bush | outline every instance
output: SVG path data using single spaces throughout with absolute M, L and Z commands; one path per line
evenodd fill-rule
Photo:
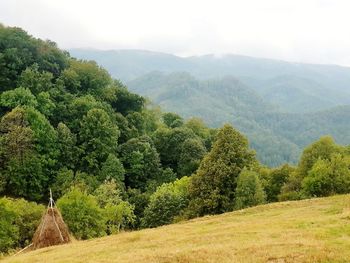
M 262 187 L 258 174 L 255 172 L 244 169 L 240 174 L 237 181 L 236 195 L 235 206 L 236 209 L 240 209 L 261 204 L 265 202 L 265 194 Z
M 23 199 L 13 199 L 4 197 L 0 199 L 0 237 L 1 235 L 0 244 L 0 251 L 5 252 L 12 248 L 23 247 L 27 246 L 30 243 L 36 229 L 40 222 L 40 220 L 44 211 L 44 205 L 39 205 L 33 202 L 28 202 Z
M 6 203 L 4 199 L 0 199 L 0 215 L 1 213 L 0 222 L 0 252 L 7 252 L 7 251 L 15 246 L 16 242 L 19 238 L 18 227 L 17 227 L 12 223 L 14 222 L 16 218 L 16 214 L 14 212 L 7 208 Z
M 267 180 L 267 184 L 265 188 L 267 199 L 268 202 L 274 202 L 278 201 L 278 197 L 281 193 L 282 188 L 283 186 L 287 181 L 291 174 L 295 169 L 295 168 L 290 166 L 286 164 L 280 167 L 276 168 L 275 168 L 270 172 L 268 177 Z
M 184 177 L 172 183 L 163 184 L 162 186 L 158 187 L 157 191 L 152 194 L 150 198 L 150 202 L 145 210 L 143 219 L 142 220 L 142 227 L 155 227 L 167 224 L 172 223 L 176 216 L 180 215 L 183 209 L 187 207 L 189 201 L 188 196 L 189 177 Z
M 302 182 L 302 192 L 307 196 L 327 196 L 335 194 L 342 194 L 350 192 L 350 157 L 343 157 L 339 154 L 333 154 L 330 160 L 319 159 L 314 165 Z
M 103 209 L 106 223 L 106 230 L 107 234 L 111 234 L 118 233 L 122 229 L 124 229 L 133 224 L 135 220 L 134 207 L 133 205 L 126 201 L 123 201 L 121 197 L 121 190 L 117 188 L 116 180 L 112 180 L 106 182 L 102 184 L 96 189 L 95 193 L 99 206 Z
M 72 188 L 72 190 L 64 195 L 63 197 L 58 200 L 57 205 L 61 212 L 64 220 L 75 237 L 79 239 L 87 239 L 102 236 L 106 234 L 105 231 L 106 228 L 104 214 L 102 209 L 98 205 L 97 201 L 95 197 L 84 192 L 83 192 L 77 188 Z

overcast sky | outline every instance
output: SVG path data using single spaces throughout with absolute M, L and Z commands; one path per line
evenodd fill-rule
M 53 40 L 63 49 L 76 48 L 119 49 L 123 48 L 142 49 L 165 52 L 183 56 L 213 53 L 218 55 L 228 53 L 280 59 L 301 62 L 340 64 L 350 66 L 350 0 L 197 0 L 50 0 L 0 0 L 0 21 L 5 25 L 21 27 L 36 37 Z

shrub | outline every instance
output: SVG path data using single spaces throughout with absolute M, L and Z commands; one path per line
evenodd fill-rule
M 303 193 L 307 196 L 327 196 L 339 193 L 339 194 L 348 193 L 350 192 L 350 157 L 344 157 L 339 154 L 333 154 L 330 160 L 319 159 L 314 165 L 302 182 L 302 189 Z
M 106 230 L 107 234 L 111 234 L 118 233 L 122 229 L 124 229 L 133 224 L 135 220 L 134 207 L 133 205 L 126 201 L 123 201 L 121 197 L 121 191 L 117 187 L 116 181 L 112 179 L 111 181 L 107 181 L 99 186 L 96 190 L 95 193 L 99 206 L 103 209 L 106 223 Z
M 255 172 L 244 169 L 240 174 L 237 181 L 236 195 L 235 206 L 236 209 L 240 209 L 261 204 L 265 202 L 265 194 L 262 187 L 258 174 Z
M 97 201 L 95 197 L 84 192 L 83 192 L 77 188 L 72 188 L 72 190 L 67 193 L 62 197 L 58 200 L 57 205 L 61 212 L 64 220 L 75 237 L 79 239 L 87 239 L 102 236 L 106 234 L 105 231 L 106 227 L 105 222 L 103 211 L 98 205 Z
M 12 248 L 23 247 L 30 243 L 36 229 L 40 222 L 40 220 L 44 211 L 44 205 L 39 205 L 33 202 L 29 202 L 22 199 L 14 199 L 5 197 L 0 199 L 0 237 L 1 235 L 0 244 L 0 251 L 5 252 Z
M 176 216 L 180 215 L 182 210 L 187 207 L 189 201 L 188 197 L 188 193 L 189 177 L 182 177 L 182 178 L 171 183 L 164 184 L 158 187 L 157 191 L 152 194 L 150 198 L 150 202 L 145 210 L 143 219 L 142 220 L 142 227 L 155 227 L 167 224 L 172 223 Z

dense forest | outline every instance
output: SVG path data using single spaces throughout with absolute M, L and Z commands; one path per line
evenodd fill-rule
M 33 38 L 20 28 L 0 26 L 0 204 L 0 254 L 28 245 L 45 208 L 50 187 L 64 219 L 76 239 L 87 239 L 139 228 L 154 227 L 204 215 L 221 213 L 269 202 L 292 200 L 350 192 L 350 147 L 336 144 L 330 136 L 323 137 L 305 148 L 297 166 L 284 165 L 270 169 L 259 162 L 246 137 L 231 125 L 226 124 L 216 129 L 208 127 L 201 119 L 194 117 L 185 119 L 176 113 L 162 112 L 143 97 L 129 91 L 123 83 L 112 78 L 107 71 L 92 61 L 78 60 L 58 48 L 55 43 Z
M 219 127 L 227 122 L 231 123 L 248 137 L 252 148 L 256 150 L 258 159 L 263 163 L 270 166 L 278 166 L 286 162 L 296 164 L 304 147 L 321 136 L 327 134 L 332 135 L 339 144 L 350 144 L 350 133 L 346 132 L 350 129 L 350 123 L 346 120 L 350 119 L 350 105 L 338 106 L 327 110 L 300 113 L 286 112 L 266 99 L 267 96 L 283 101 L 276 91 L 264 96 L 260 95 L 255 89 L 251 88 L 238 79 L 229 76 L 217 79 L 199 80 L 185 72 L 166 74 L 159 72 L 153 72 L 129 82 L 128 86 L 131 90 L 150 98 L 158 105 L 167 110 L 176 112 L 185 117 L 197 116 L 201 118 L 211 127 Z M 288 101 L 299 105 L 299 110 L 306 107 L 301 105 L 312 105 L 312 101 L 306 96 L 302 96 L 298 99 L 284 91 L 285 105 L 292 105 Z
M 106 51 L 73 49 L 72 54 L 80 58 L 96 60 L 99 64 L 107 68 L 113 76 L 125 82 L 130 90 L 151 99 L 155 104 L 160 105 L 163 110 L 175 112 L 186 118 L 194 116 L 202 118 L 209 127 L 217 128 L 228 122 L 248 137 L 252 148 L 256 150 L 258 159 L 263 163 L 270 166 L 278 166 L 286 162 L 296 164 L 304 147 L 325 134 L 330 134 L 339 144 L 350 144 L 349 132 L 350 123 L 346 121 L 350 116 L 350 68 L 331 65 L 317 65 L 296 63 L 232 55 L 180 57 L 172 55 L 154 52 L 135 50 L 124 50 Z

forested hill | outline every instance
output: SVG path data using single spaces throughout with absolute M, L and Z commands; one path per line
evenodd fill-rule
M 111 73 L 125 81 L 130 89 L 149 98 L 164 109 L 176 112 L 186 117 L 197 116 L 202 118 L 213 127 L 217 127 L 228 121 L 247 135 L 253 148 L 257 151 L 259 159 L 266 164 L 275 166 L 285 162 L 296 163 L 303 147 L 323 135 L 330 134 L 340 143 L 349 145 L 350 141 L 348 130 L 350 125 L 347 121 L 349 117 L 350 93 L 350 68 L 331 65 L 323 65 L 301 64 L 272 60 L 230 55 L 219 57 L 209 55 L 205 56 L 183 58 L 167 54 L 145 51 L 133 50 L 105 51 L 76 49 L 69 52 L 80 58 L 93 59 L 108 69 Z
M 151 98 L 157 104 L 167 110 L 176 112 L 186 117 L 197 116 L 203 118 L 210 126 L 217 127 L 228 121 L 247 135 L 253 148 L 257 151 L 258 156 L 263 163 L 274 166 L 286 162 L 295 163 L 304 147 L 311 142 L 323 135 L 330 134 L 341 144 L 350 144 L 350 125 L 348 121 L 350 117 L 350 106 L 339 106 L 323 111 L 311 113 L 291 113 L 281 112 L 279 107 L 268 102 L 254 90 L 233 77 L 226 77 L 219 79 L 199 80 L 187 73 L 176 73 L 166 74 L 158 72 L 153 72 L 128 83 L 130 89 Z
M 293 98 L 293 102 L 289 102 L 285 110 L 299 112 L 319 110 L 350 103 L 350 68 L 333 65 L 323 65 L 296 63 L 235 55 L 216 56 L 212 55 L 185 57 L 185 58 L 163 53 L 138 50 L 116 50 L 106 51 L 94 50 L 74 49 L 69 51 L 73 56 L 84 59 L 93 59 L 103 66 L 115 77 L 126 83 L 153 71 L 160 71 L 165 73 L 180 72 L 187 72 L 199 79 L 221 78 L 230 75 L 240 80 L 263 95 L 268 100 L 284 107 L 289 98 Z M 302 102 L 308 102 L 304 106 Z M 287 100 L 283 100 L 286 95 Z
M 81 240 L 115 234 L 121 231 L 159 226 L 206 215 L 219 214 L 265 203 L 350 193 L 350 146 L 339 145 L 329 136 L 318 138 L 321 134 L 332 133 L 338 141 L 349 141 L 349 106 L 339 106 L 335 109 L 303 115 L 280 111 L 278 105 L 271 104 L 251 86 L 232 76 L 200 79 L 188 73 L 153 73 L 128 83 L 133 89 L 150 96 L 164 107 L 173 108 L 186 116 L 202 116 L 216 126 L 228 120 L 248 134 L 261 159 L 274 165 L 285 161 L 295 161 L 302 145 L 312 140 L 318 139 L 304 149 L 297 166 L 285 164 L 275 168 L 265 166 L 259 162 L 245 135 L 229 124 L 210 129 L 200 118 L 185 118 L 173 112 L 163 112 L 140 95 L 130 92 L 124 84 L 114 78 L 94 61 L 80 60 L 59 49 L 55 43 L 34 38 L 19 28 L 0 26 L 0 255 L 29 245 L 42 216 L 50 188 L 64 219 L 75 239 Z

